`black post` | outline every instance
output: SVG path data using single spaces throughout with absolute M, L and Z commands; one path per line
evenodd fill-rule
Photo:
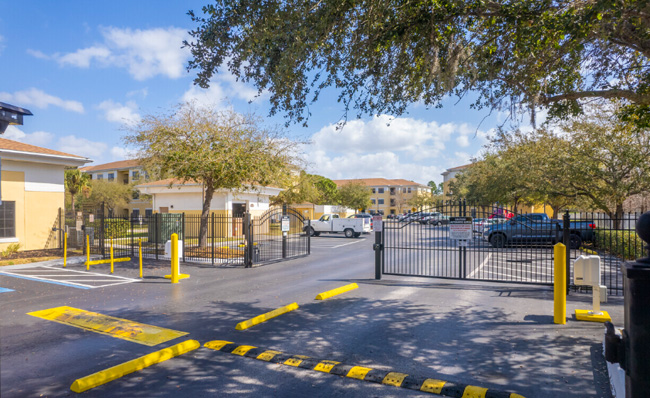
M 566 247 L 566 290 L 568 296 L 570 287 L 570 261 L 571 257 L 570 238 L 570 218 L 569 211 L 568 208 L 563 216 L 563 243 Z
M 650 264 L 650 212 L 646 212 L 638 220 L 636 226 L 637 235 L 646 243 L 648 257 L 632 262 L 622 264 L 621 269 L 624 279 L 624 319 L 623 346 L 625 351 L 624 360 L 621 366 L 626 372 L 626 397 L 631 398 L 650 397 Z
M 181 235 L 180 239 L 182 240 L 182 253 L 183 251 L 182 257 L 182 261 L 185 262 L 186 243 L 185 234 L 185 214 L 183 211 L 181 221 L 182 222 L 181 229 Z
M 464 247 L 460 247 L 460 250 L 462 254 L 462 259 L 461 278 L 466 278 L 467 272 L 467 247 L 462 246 Z M 467 216 L 466 200 L 464 199 L 463 198 L 461 212 L 462 210 L 462 216 L 465 217 Z
M 100 219 L 101 227 L 100 242 L 102 258 L 106 258 L 105 253 L 105 234 L 106 230 L 105 219 L 105 204 L 106 203 L 102 202 L 101 207 L 101 215 Z
M 287 246 L 287 237 L 285 232 L 281 232 L 282 234 L 282 259 L 286 258 Z M 282 209 L 282 218 L 283 220 L 287 213 L 287 205 L 288 204 L 284 203 Z M 281 226 L 282 224 L 282 219 L 281 221 Z
M 383 250 L 382 238 L 383 232 L 381 231 L 375 231 L 375 243 L 373 246 L 375 253 L 375 280 L 381 280 L 381 258 Z
M 59 208 L 59 226 L 58 230 L 59 244 L 59 248 L 63 249 L 64 244 L 63 243 L 63 235 L 61 231 L 62 231 L 62 220 L 63 220 L 65 216 L 65 211 L 63 211 L 63 213 L 61 208 Z M 84 243 L 84 248 L 85 246 L 85 241 Z
M 216 236 L 215 233 L 214 217 L 214 213 L 212 213 L 211 216 L 211 228 L 212 232 L 211 249 L 211 261 L 212 265 L 214 265 L 215 257 L 214 249 L 215 245 L 214 241 Z
M 155 213 L 157 214 L 153 214 L 154 218 L 154 222 L 155 242 L 155 252 L 156 260 L 158 260 L 159 256 L 158 252 L 159 236 L 158 220 L 160 213 Z
M 310 245 L 311 241 L 310 240 L 311 236 L 309 232 L 311 227 L 311 219 L 308 219 L 307 230 L 306 228 L 307 234 L 306 232 L 307 238 L 307 254 L 310 255 L 310 250 L 311 246 Z
M 131 258 L 133 258 L 135 257 L 134 250 L 134 227 L 135 219 L 132 214 L 130 218 L 131 232 L 131 244 L 130 242 L 131 250 Z
M 246 243 L 244 263 L 246 268 L 251 268 L 253 260 L 253 249 L 254 243 L 252 239 L 253 238 L 251 232 L 252 232 L 250 223 L 251 219 L 251 216 L 249 212 L 245 212 L 243 219 L 243 231 L 245 238 Z

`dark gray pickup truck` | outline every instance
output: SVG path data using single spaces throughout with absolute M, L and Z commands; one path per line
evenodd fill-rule
M 563 233 L 562 229 L 563 225 L 562 221 L 549 218 L 545 213 L 531 213 L 519 215 L 506 222 L 498 224 L 494 224 L 484 231 L 483 238 L 489 242 L 494 248 L 501 248 L 509 244 L 531 245 L 552 244 L 562 241 Z M 570 249 L 576 249 L 581 246 L 583 241 L 592 241 L 594 236 L 594 229 L 597 227 L 593 221 L 572 221 L 570 224 Z

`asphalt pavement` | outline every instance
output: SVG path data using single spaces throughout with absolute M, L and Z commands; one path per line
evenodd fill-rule
M 112 283 L 108 264 L 93 266 L 88 276 L 82 264 L 48 267 L 37 265 L 0 267 L 0 293 L 0 375 L 1 397 L 62 397 L 79 395 L 69 390 L 74 380 L 191 338 L 203 344 L 216 339 L 353 365 L 515 392 L 527 397 L 609 397 L 605 363 L 601 351 L 603 324 L 574 321 L 573 310 L 590 308 L 591 296 L 572 292 L 567 302 L 568 318 L 566 326 L 553 324 L 553 293 L 550 287 L 470 281 L 389 276 L 374 280 L 373 235 L 351 240 L 336 235 L 313 238 L 310 256 L 249 269 L 236 266 L 215 266 L 183 263 L 180 271 L 191 276 L 174 285 L 163 276 L 170 273 L 170 262 L 144 260 L 143 279 L 139 280 L 138 261 L 115 264 L 114 276 L 129 283 Z M 295 397 L 424 397 L 430 394 L 236 356 L 203 347 L 82 393 L 88 397 L 189 397 L 220 396 Z M 32 316 L 27 313 L 66 306 L 187 333 L 184 337 L 151 346 Z M 295 302 L 300 308 L 240 332 L 234 328 L 237 323 Z M 623 299 L 614 297 L 601 307 L 608 311 L 617 327 L 623 324 Z M 318 293 L 355 282 L 359 288 L 323 301 L 313 300 Z M 50 281 L 7 274 L 31 274 Z M 75 282 L 93 287 L 80 288 Z

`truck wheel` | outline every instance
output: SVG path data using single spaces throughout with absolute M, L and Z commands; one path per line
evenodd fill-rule
M 354 236 L 354 232 L 353 229 L 348 228 L 344 230 L 345 237 L 348 238 L 352 238 Z
M 315 231 L 313 227 L 309 227 L 307 230 L 307 234 L 310 236 L 317 236 Z
M 313 236 L 316 237 L 320 236 L 321 232 L 315 232 L 314 231 Z
M 504 235 L 500 234 L 494 234 L 496 235 L 492 235 L 489 239 L 490 244 L 495 248 L 501 248 L 505 247 L 506 239 Z
M 570 249 L 574 249 L 575 250 L 579 249 L 582 245 L 582 240 L 580 236 L 576 234 L 571 234 L 569 240 L 569 245 Z

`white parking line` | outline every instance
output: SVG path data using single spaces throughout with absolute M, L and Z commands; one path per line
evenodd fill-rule
M 356 241 L 347 243 L 331 247 L 333 248 L 337 248 L 353 244 L 359 243 L 363 240 L 358 240 Z
M 473 278 L 474 274 L 483 268 L 487 263 L 490 259 L 492 255 L 492 253 L 488 253 L 488 256 L 482 261 L 480 265 L 473 270 L 472 271 L 467 277 L 468 278 Z
M 91 289 L 129 283 L 139 282 L 141 280 L 112 275 L 108 275 L 97 273 L 72 270 L 61 270 L 63 269 L 47 266 L 37 266 L 36 268 L 26 269 L 2 270 L 0 274 L 10 276 L 37 281 L 85 289 Z M 88 282 L 102 283 L 105 282 L 114 282 L 112 283 L 97 285 L 89 285 Z M 77 279 L 84 276 L 93 277 L 102 279 Z M 53 279 L 53 277 L 61 277 L 67 279 Z M 50 270 L 57 273 L 46 273 Z M 31 272 L 39 272 L 39 274 L 34 274 Z

